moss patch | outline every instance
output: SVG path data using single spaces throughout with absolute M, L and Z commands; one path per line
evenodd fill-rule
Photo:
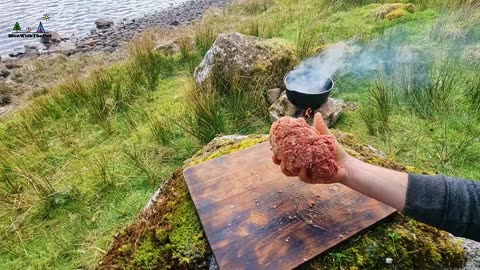
M 378 19 L 387 19 L 392 20 L 403 16 L 409 13 L 414 13 L 416 9 L 415 5 L 410 3 L 404 4 L 406 3 L 394 3 L 390 4 L 384 4 L 377 7 L 373 12 L 374 16 Z
M 161 194 L 152 207 L 140 214 L 134 223 L 115 236 L 112 247 L 100 263 L 97 269 L 208 269 L 211 252 L 180 169 L 165 184 L 161 190 Z M 430 269 L 442 267 L 458 267 L 463 265 L 464 253 L 460 243 L 454 243 L 448 234 L 397 213 L 335 248 L 315 258 L 300 268 L 305 269 Z M 267 140 L 265 135 L 253 135 L 246 137 L 239 137 L 227 139 L 215 139 L 191 159 L 185 162 L 186 166 L 193 165 L 246 148 Z M 405 167 L 387 158 L 372 147 L 359 143 L 352 134 L 335 132 L 339 142 L 343 144 L 349 153 L 364 161 L 397 170 L 421 173 L 432 173 L 411 167 Z M 393 258 L 393 264 L 385 264 L 385 258 Z

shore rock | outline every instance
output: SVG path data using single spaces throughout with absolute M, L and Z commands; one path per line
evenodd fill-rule
M 29 44 L 28 45 L 24 45 L 25 50 L 25 54 L 24 55 L 28 57 L 36 56 L 40 55 L 39 54 L 38 46 L 37 45 L 33 45 Z
M 21 52 L 13 52 L 15 53 L 11 53 L 7 54 L 10 55 L 8 56 L 13 58 L 21 56 L 25 53 Z
M 62 41 L 62 38 L 59 33 L 55 32 L 50 32 L 51 36 L 50 39 L 49 37 L 50 42 L 58 43 Z
M 0 77 L 6 78 L 10 75 L 10 71 L 8 70 L 4 64 L 0 63 Z
M 22 67 L 22 66 L 17 60 L 13 59 L 9 60 L 7 60 L 4 62 L 4 66 L 8 69 L 13 69 Z
M 76 52 L 76 47 L 75 43 L 68 41 L 66 42 L 64 42 L 57 44 L 52 45 L 47 51 L 49 53 L 59 53 L 63 54 L 67 56 L 71 55 Z
M 4 94 L 0 94 L 0 106 L 4 106 L 10 104 L 12 100 L 10 95 Z
M 42 37 L 40 41 L 40 42 L 44 44 L 53 43 L 58 43 L 62 41 L 63 39 L 60 35 L 59 33 L 52 31 L 53 32 L 49 32 L 50 36 L 51 37 Z
M 100 18 L 95 21 L 95 24 L 98 29 L 103 29 L 108 28 L 114 25 L 114 24 L 113 20 L 105 18 Z
M 195 69 L 194 78 L 199 85 L 207 84 L 219 78 L 229 78 L 235 75 L 243 77 L 254 77 L 258 75 L 266 75 L 271 79 L 266 83 L 267 87 L 277 87 L 281 85 L 284 74 L 291 69 L 295 65 L 297 60 L 294 51 L 286 41 L 281 39 L 273 39 L 265 40 L 235 32 L 233 33 L 219 34 L 212 47 L 208 50 L 199 66 Z

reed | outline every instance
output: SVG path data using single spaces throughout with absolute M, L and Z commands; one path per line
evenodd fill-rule
M 310 19 L 308 19 L 299 24 L 297 31 L 296 40 L 295 39 L 297 56 L 301 59 L 307 58 L 313 55 L 316 41 L 316 35 L 312 28 Z
M 130 145 L 123 148 L 123 152 L 128 159 L 133 162 L 134 166 L 140 171 L 145 174 L 148 180 L 150 185 L 153 187 L 155 187 L 157 183 L 159 178 L 155 170 L 149 164 L 148 160 L 148 156 L 146 153 L 142 153 L 135 145 Z
M 111 159 L 107 159 L 105 155 L 101 154 L 93 157 L 94 161 L 86 165 L 89 166 L 91 171 L 94 176 L 94 181 L 100 189 L 105 189 L 111 186 L 115 185 L 115 165 L 109 161 Z
M 206 53 L 211 47 L 215 41 L 217 34 L 214 29 L 210 24 L 201 24 L 195 27 L 195 36 L 194 34 L 195 45 L 201 56 L 203 57 Z
M 190 112 L 186 114 L 182 126 L 185 130 L 195 137 L 199 139 L 202 143 L 206 143 L 210 141 L 219 134 L 225 133 L 226 129 L 226 120 L 223 113 L 222 106 L 222 102 L 220 98 L 220 94 L 211 89 L 204 89 L 196 85 L 192 79 L 186 91 L 186 97 L 188 101 L 188 107 L 190 107 Z
M 155 140 L 162 145 L 167 145 L 171 143 L 175 138 L 175 134 L 173 131 L 174 126 L 171 121 L 170 119 L 165 116 L 159 116 L 161 117 L 154 116 L 150 116 L 148 119 L 148 126 L 151 134 L 154 139 Z
M 360 109 L 360 115 L 364 123 L 365 123 L 370 134 L 375 135 L 384 135 L 390 131 L 390 120 L 394 110 L 395 104 L 395 89 L 391 81 L 390 81 L 384 77 L 375 81 L 373 86 L 368 89 L 368 99 L 365 105 Z
M 243 10 L 246 14 L 253 15 L 259 14 L 264 12 L 267 11 L 268 7 L 273 4 L 273 0 L 242 0 L 237 2 L 235 8 Z
M 90 115 L 93 120 L 97 122 L 105 122 L 110 115 L 113 111 L 113 104 L 111 103 L 109 98 L 111 94 L 112 88 L 113 83 L 110 76 L 103 70 L 98 70 L 100 71 L 95 72 L 90 82 L 88 92 L 88 100 L 85 101 L 85 104 Z

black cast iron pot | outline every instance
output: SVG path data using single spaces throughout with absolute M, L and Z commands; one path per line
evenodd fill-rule
M 308 108 L 317 109 L 326 102 L 332 89 L 334 86 L 334 82 L 330 77 L 323 87 L 314 93 L 315 94 L 309 93 L 303 93 L 295 90 L 300 90 L 298 89 L 292 89 L 292 87 L 288 84 L 290 76 L 300 75 L 298 74 L 305 72 L 301 70 L 295 70 L 287 73 L 284 78 L 284 82 L 286 89 L 286 93 L 287 97 L 291 103 L 297 107 L 304 108 L 304 109 Z

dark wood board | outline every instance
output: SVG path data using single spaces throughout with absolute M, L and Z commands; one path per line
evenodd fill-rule
M 220 269 L 292 269 L 309 260 L 386 217 L 396 211 L 390 207 L 339 184 L 323 185 L 308 185 L 296 179 L 284 176 L 277 165 L 273 164 L 271 157 L 270 143 L 266 142 L 238 152 L 208 161 L 185 169 L 184 174 L 190 193 L 196 207 L 203 227 Z

